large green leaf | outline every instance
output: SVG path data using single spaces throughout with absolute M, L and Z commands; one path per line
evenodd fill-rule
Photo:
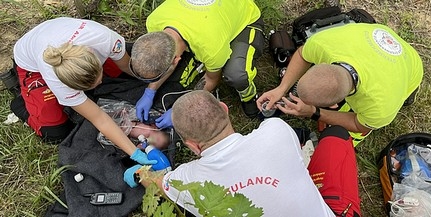
M 228 193 L 228 189 L 227 189 L 220 185 L 217 185 L 211 182 L 205 181 L 203 186 L 198 189 L 193 189 L 189 191 L 193 198 L 195 202 L 195 207 L 198 208 L 199 213 L 204 216 L 228 216 L 229 212 L 228 208 L 233 205 L 225 203 L 224 199 Z
M 172 203 L 168 202 L 164 202 L 159 206 L 158 206 L 153 216 L 154 217 L 175 217 L 177 216 L 173 213 L 174 209 L 174 205 Z
M 146 191 L 143 197 L 142 209 L 148 216 L 152 216 L 155 212 L 157 208 L 159 200 L 160 200 L 160 191 L 156 184 L 155 183 L 151 183 L 146 189 Z
M 229 216 L 262 216 L 263 214 L 263 209 L 261 208 L 257 208 L 254 204 L 253 205 L 251 200 L 250 200 L 242 194 L 236 193 L 235 193 L 233 197 L 228 196 L 224 199 L 224 203 L 232 205 L 232 207 L 229 207 L 230 212 Z

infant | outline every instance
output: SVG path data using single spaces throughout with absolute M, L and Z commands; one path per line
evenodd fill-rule
M 153 146 L 160 150 L 164 149 L 165 147 L 166 149 L 169 144 L 169 136 L 166 132 L 162 131 L 156 127 L 151 125 L 147 125 L 143 123 L 135 121 L 133 121 L 132 124 L 132 128 L 128 136 L 136 139 L 141 135 L 142 135 L 148 140 L 148 144 Z

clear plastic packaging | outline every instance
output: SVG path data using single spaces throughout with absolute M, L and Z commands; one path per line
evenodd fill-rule
M 431 216 L 431 194 L 425 191 L 412 187 L 403 184 L 395 183 L 393 191 L 393 200 L 389 201 L 391 205 L 391 209 L 390 214 L 391 217 L 427 217 Z
M 431 166 L 429 163 L 430 155 L 430 148 L 425 147 L 412 143 L 407 146 L 403 149 L 393 153 L 391 157 L 394 168 L 396 173 L 400 174 L 401 179 L 401 183 L 394 183 L 391 201 L 389 201 L 391 208 L 390 216 L 403 217 L 420 217 L 431 216 Z
M 138 120 L 136 116 L 136 110 L 134 106 L 130 103 L 126 101 L 119 101 L 110 99 L 100 98 L 97 103 L 101 109 L 109 115 L 114 121 L 123 131 L 127 135 L 129 135 L 133 125 L 132 122 Z M 115 145 L 100 132 L 98 133 L 97 139 L 101 144 L 115 146 Z

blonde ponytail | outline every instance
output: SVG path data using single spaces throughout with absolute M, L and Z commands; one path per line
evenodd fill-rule
M 57 48 L 50 46 L 43 52 L 43 60 L 48 64 L 52 66 L 55 73 L 61 82 L 74 89 L 79 90 L 88 90 L 93 87 L 102 71 L 102 66 L 99 60 L 93 52 L 91 52 L 89 48 L 85 46 L 74 45 L 70 43 L 66 43 Z

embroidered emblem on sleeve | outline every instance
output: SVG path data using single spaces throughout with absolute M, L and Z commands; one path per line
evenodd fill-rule
M 115 43 L 113 48 L 112 51 L 114 53 L 119 53 L 121 52 L 123 48 L 123 44 L 119 38 Z

